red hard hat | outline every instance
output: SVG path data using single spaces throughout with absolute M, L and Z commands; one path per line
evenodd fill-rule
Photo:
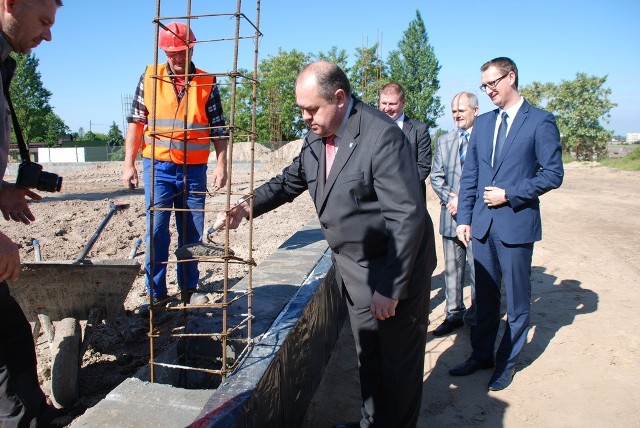
M 194 33 L 190 30 L 187 38 L 187 28 L 186 24 L 179 22 L 172 22 L 166 25 L 169 30 L 161 27 L 159 31 L 159 47 L 167 52 L 175 52 L 187 50 L 187 43 L 190 48 L 194 46 L 196 39 Z

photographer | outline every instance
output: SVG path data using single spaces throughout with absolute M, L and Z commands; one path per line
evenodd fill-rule
M 7 236 L 0 231 L 0 425 L 5 428 L 16 427 L 45 427 L 63 425 L 63 420 L 52 420 L 56 413 L 54 408 L 48 405 L 38 382 L 36 356 L 30 326 L 22 310 L 10 294 L 7 279 L 16 280 L 20 272 L 20 257 L 17 245 Z M 26 54 L 44 40 L 49 41 L 57 10 L 63 3 L 59 0 L 10 0 L 0 3 L 0 52 L 2 79 L 0 96 L 0 209 L 5 219 L 29 224 L 35 219 L 27 204 L 28 198 L 37 200 L 41 197 L 30 190 L 2 181 L 7 166 L 9 149 L 11 115 L 7 98 L 8 88 L 15 69 L 15 60 L 8 55 L 13 51 Z

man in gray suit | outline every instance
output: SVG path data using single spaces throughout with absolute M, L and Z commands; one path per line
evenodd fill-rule
M 445 312 L 446 318 L 432 333 L 437 337 L 444 336 L 449 334 L 466 323 L 471 326 L 475 325 L 475 273 L 471 243 L 466 247 L 456 236 L 458 196 L 461 175 L 468 142 L 475 119 L 478 113 L 478 99 L 473 93 L 461 92 L 454 97 L 451 105 L 453 119 L 456 125 L 457 129 L 439 138 L 430 179 L 433 189 L 439 198 L 441 206 L 440 223 L 439 229 L 443 239 L 443 246 L 445 262 L 445 295 L 446 303 Z M 471 294 L 472 304 L 467 311 L 463 299 L 463 291 L 466 267 L 468 263 L 471 282 Z
M 392 82 L 385 85 L 379 92 L 379 109 L 387 114 L 402 129 L 408 140 L 411 147 L 412 153 L 417 165 L 418 178 L 420 182 L 424 198 L 426 203 L 426 181 L 431 170 L 432 158 L 432 154 L 431 139 L 428 126 L 421 121 L 409 118 L 404 111 L 406 99 L 403 87 L 397 83 Z
M 405 136 L 389 117 L 352 96 L 349 82 L 343 71 L 333 64 L 323 61 L 308 64 L 297 77 L 295 88 L 296 100 L 309 130 L 300 153 L 282 173 L 256 189 L 252 215 L 258 216 L 293 199 L 308 190 L 314 202 L 325 238 L 332 250 L 337 283 L 347 305 L 358 358 L 362 400 L 362 420 L 347 426 L 415 427 L 420 410 L 423 382 L 426 318 L 431 276 L 436 264 L 433 226 L 425 207 L 418 180 L 415 163 Z M 235 229 L 249 214 L 250 206 L 242 200 L 228 214 L 228 226 Z

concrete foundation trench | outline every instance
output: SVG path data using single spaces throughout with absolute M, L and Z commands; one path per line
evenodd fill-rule
M 155 367 L 154 383 L 149 382 L 149 366 L 143 367 L 135 376 L 124 381 L 95 406 L 89 409 L 72 423 L 71 427 L 193 426 L 198 427 L 294 427 L 300 425 L 346 317 L 346 309 L 335 284 L 330 253 L 317 222 L 313 220 L 284 243 L 253 271 L 253 342 L 235 370 L 226 378 L 201 372 L 171 368 L 171 364 L 213 368 L 221 356 L 220 345 L 207 337 L 184 337 L 156 359 L 170 367 Z M 188 319 L 190 331 L 210 331 L 219 318 L 197 309 Z M 227 356 L 234 357 L 246 345 L 227 342 Z M 230 292 L 243 293 L 249 283 L 243 279 Z M 239 314 L 247 309 L 239 305 L 231 309 Z

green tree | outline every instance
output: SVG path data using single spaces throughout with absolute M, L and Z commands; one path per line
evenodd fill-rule
M 45 142 L 49 147 L 56 144 L 59 133 L 65 133 L 68 129 L 62 120 L 54 114 L 49 101 L 52 93 L 43 86 L 40 73 L 36 70 L 39 64 L 38 59 L 32 54 L 25 55 L 15 54 L 17 64 L 16 71 L 10 89 L 11 97 L 22 132 L 26 142 L 37 141 Z
M 549 99 L 553 97 L 556 87 L 556 85 L 552 83 L 542 83 L 534 81 L 529 85 L 519 88 L 519 93 L 531 104 L 537 107 L 547 109 L 546 104 L 548 103 Z
M 122 133 L 117 125 L 115 121 L 113 121 L 109 129 L 107 136 L 108 156 L 110 161 L 120 161 L 124 160 L 125 151 L 123 146 L 124 144 L 124 138 Z
M 113 147 L 122 146 L 124 143 L 124 138 L 122 133 L 117 125 L 115 121 L 113 121 L 108 132 L 107 137 L 107 144 Z
M 327 61 L 337 65 L 346 73 L 349 73 L 348 62 L 348 55 L 345 49 L 340 49 L 336 46 L 332 46 L 328 52 L 320 52 L 314 55 L 309 56 L 315 61 Z
M 57 143 L 59 136 L 67 134 L 71 131 L 61 118 L 52 111 L 50 111 L 45 117 L 45 122 L 44 126 L 45 130 L 45 134 L 43 140 L 49 147 Z
M 220 93 L 221 98 L 226 121 L 229 126 L 233 125 L 234 129 L 234 142 L 251 141 L 253 101 L 254 97 L 253 92 L 253 72 L 245 69 L 241 69 L 237 71 L 239 75 L 236 79 L 235 92 L 235 101 L 231 97 L 232 90 L 231 83 L 231 79 L 227 79 L 224 85 L 219 85 Z M 233 113 L 234 122 L 231 124 L 231 117 Z
M 601 159 L 606 155 L 607 145 L 613 134 L 602 126 L 601 121 L 608 123 L 611 109 L 617 105 L 609 99 L 611 92 L 610 88 L 604 86 L 608 77 L 589 76 L 584 73 L 577 73 L 574 80 L 564 80 L 559 84 L 533 82 L 530 86 L 522 88 L 521 93 L 532 104 L 552 112 L 556 117 L 564 153 L 571 153 L 579 160 L 586 160 Z
M 282 141 L 290 141 L 301 137 L 306 130 L 306 126 L 303 121 L 295 100 L 295 80 L 302 67 L 309 61 L 309 55 L 295 50 L 287 52 L 280 50 L 276 56 L 270 56 L 259 63 L 259 75 L 260 83 L 258 93 L 258 104 L 260 113 L 257 120 L 258 136 L 258 141 L 271 141 L 274 129 L 279 129 Z
M 82 137 L 83 138 L 79 138 L 75 141 L 103 141 L 107 142 L 109 139 L 108 135 L 103 133 L 99 133 L 91 131 L 87 131 Z
M 378 91 L 381 86 L 380 82 L 384 74 L 384 67 L 383 63 L 377 54 L 378 48 L 377 42 L 370 48 L 356 48 L 356 60 L 354 65 L 349 72 L 349 78 L 352 90 L 355 95 L 361 98 L 361 100 L 373 106 L 377 106 L 378 102 Z
M 431 138 L 432 142 L 435 141 L 442 136 L 447 134 L 450 131 L 445 130 L 441 128 L 438 128 L 436 131 L 431 133 Z
M 262 60 L 258 65 L 258 78 L 259 82 L 256 101 L 256 141 L 261 142 L 289 141 L 300 137 L 306 128 L 302 121 L 295 99 L 294 89 L 295 79 L 300 70 L 309 60 L 309 55 L 295 50 L 288 52 L 279 50 L 278 54 Z M 243 137 L 251 128 L 251 114 L 253 102 L 253 90 L 252 73 L 247 70 L 238 70 L 241 76 L 237 78 L 235 91 L 236 95 L 233 114 L 237 138 L 233 141 L 244 141 Z M 227 123 L 231 124 L 232 105 L 230 81 L 219 83 L 219 89 Z
M 424 23 L 418 10 L 416 10 L 416 17 L 409 25 L 398 45 L 398 49 L 390 52 L 387 63 L 390 80 L 399 83 L 404 87 L 407 97 L 405 111 L 408 116 L 425 122 L 431 128 L 436 128 L 436 121 L 442 114 L 444 110 L 439 98 L 436 94 L 440 87 L 438 76 L 441 67 L 430 44 Z
M 445 130 L 441 128 L 439 128 L 436 130 L 431 132 L 430 135 L 431 139 L 432 153 L 435 153 L 437 149 L 438 145 L 438 140 L 441 136 L 446 135 L 449 131 Z

